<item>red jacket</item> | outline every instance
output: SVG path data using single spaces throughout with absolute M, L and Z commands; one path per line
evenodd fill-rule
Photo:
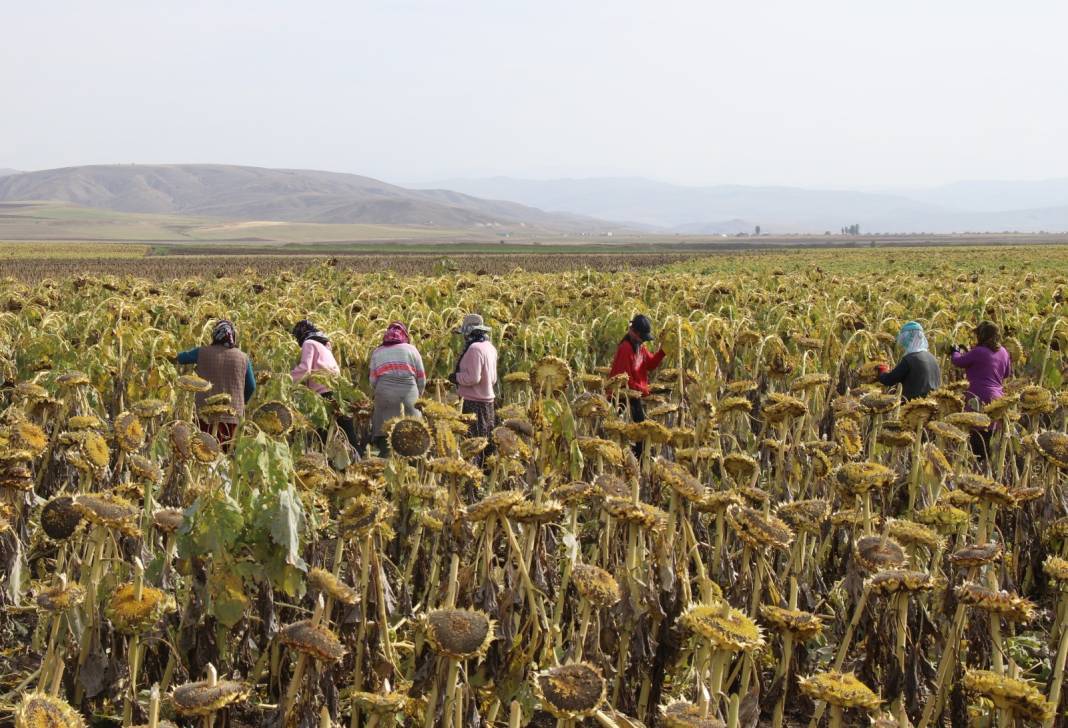
M 641 392 L 644 396 L 649 394 L 648 373 L 656 369 L 665 357 L 665 353 L 661 350 L 654 354 L 650 353 L 643 343 L 636 352 L 630 339 L 626 338 L 619 345 L 609 374 L 610 378 L 622 373 L 626 373 L 628 377 L 628 387 L 633 390 Z

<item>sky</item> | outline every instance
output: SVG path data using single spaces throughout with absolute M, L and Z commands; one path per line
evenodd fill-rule
M 890 3 L 825 0 L 597 0 L 448 0 L 242 1 L 54 0 L 47 2 L 0 1 L 0 166 L 26 170 L 96 163 L 212 162 L 353 172 L 398 182 L 499 175 L 525 177 L 641 176 L 681 184 L 771 184 L 842 188 L 937 184 L 964 179 L 1038 179 L 1068 175 L 1068 65 L 1062 53 L 1068 6 L 1064 1 L 900 0 Z

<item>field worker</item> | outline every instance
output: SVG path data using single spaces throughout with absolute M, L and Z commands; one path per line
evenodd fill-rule
M 370 359 L 370 382 L 374 390 L 374 403 L 372 421 L 372 438 L 381 456 L 388 456 L 387 432 L 384 426 L 392 419 L 403 416 L 422 417 L 414 405 L 425 389 L 426 377 L 420 352 L 410 342 L 408 330 L 402 322 L 393 321 L 387 328 L 382 340 L 382 344 L 373 350 Z
M 902 396 L 907 400 L 923 397 L 941 385 L 941 372 L 938 362 L 930 352 L 927 339 L 921 325 L 913 320 L 902 327 L 897 337 L 897 343 L 905 352 L 893 370 L 884 365 L 879 368 L 878 380 L 886 387 L 902 384 Z
M 340 375 L 340 368 L 332 352 L 329 338 L 309 320 L 305 319 L 294 324 L 292 334 L 301 348 L 300 361 L 291 371 L 292 380 L 297 383 L 302 383 L 338 407 L 336 420 L 352 447 L 357 446 L 355 429 L 351 418 L 343 414 L 340 410 L 342 403 L 338 402 L 329 386 L 321 381 L 317 381 L 314 375 L 318 373 L 324 373 L 335 376 Z M 320 436 L 325 441 L 327 433 L 321 431 Z
M 214 425 L 216 437 L 222 445 L 226 445 L 233 439 L 237 424 L 244 414 L 245 406 L 255 392 L 256 384 L 252 364 L 248 356 L 237 347 L 237 333 L 233 323 L 228 320 L 219 320 L 214 327 L 211 336 L 212 340 L 209 346 L 195 348 L 179 353 L 176 358 L 176 363 L 184 365 L 195 365 L 196 374 L 212 384 L 210 391 L 196 394 L 196 410 L 200 413 L 207 398 L 220 394 L 229 394 L 231 412 L 210 416 L 210 422 L 202 417 L 198 418 L 201 429 L 210 433 Z
M 970 351 L 965 347 L 953 345 L 951 360 L 953 365 L 964 370 L 969 385 L 965 396 L 970 410 L 978 411 L 991 402 L 1004 396 L 1003 382 L 1012 372 L 1011 356 L 1006 348 L 1000 345 L 1000 328 L 991 321 L 983 321 L 974 330 L 976 344 Z M 987 459 L 992 431 L 988 430 L 971 432 L 971 442 L 973 450 L 980 459 Z
M 463 337 L 463 349 L 457 361 L 454 372 L 449 376 L 449 381 L 457 386 L 457 393 L 462 399 L 462 413 L 475 415 L 475 420 L 470 427 L 469 436 L 490 438 L 496 423 L 495 405 L 496 395 L 498 352 L 489 339 L 490 329 L 479 314 L 464 315 L 460 328 L 453 331 Z M 492 443 L 476 458 L 476 462 L 481 466 L 485 456 L 492 451 Z
M 651 322 L 645 315 L 637 314 L 629 323 L 627 332 L 618 346 L 609 374 L 609 378 L 622 374 L 627 374 L 627 388 L 641 396 L 629 398 L 631 421 L 636 423 L 643 422 L 646 418 L 642 398 L 648 396 L 649 392 L 648 374 L 659 367 L 665 356 L 662 347 L 653 355 L 644 344 L 653 339 Z

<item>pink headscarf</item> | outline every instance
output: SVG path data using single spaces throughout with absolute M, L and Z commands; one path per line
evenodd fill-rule
M 383 338 L 383 346 L 389 346 L 404 343 L 409 343 L 409 336 L 408 331 L 403 323 L 394 321 L 389 325 Z

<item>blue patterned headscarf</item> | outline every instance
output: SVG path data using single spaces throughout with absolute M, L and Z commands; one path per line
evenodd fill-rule
M 236 347 L 236 329 L 231 321 L 223 319 L 218 322 L 213 329 L 212 334 L 212 343 L 215 345 L 220 345 L 230 349 Z
M 922 327 L 918 322 L 912 321 L 908 321 L 901 329 L 897 337 L 897 342 L 904 350 L 906 355 L 923 351 L 927 351 L 929 347 L 928 342 Z

